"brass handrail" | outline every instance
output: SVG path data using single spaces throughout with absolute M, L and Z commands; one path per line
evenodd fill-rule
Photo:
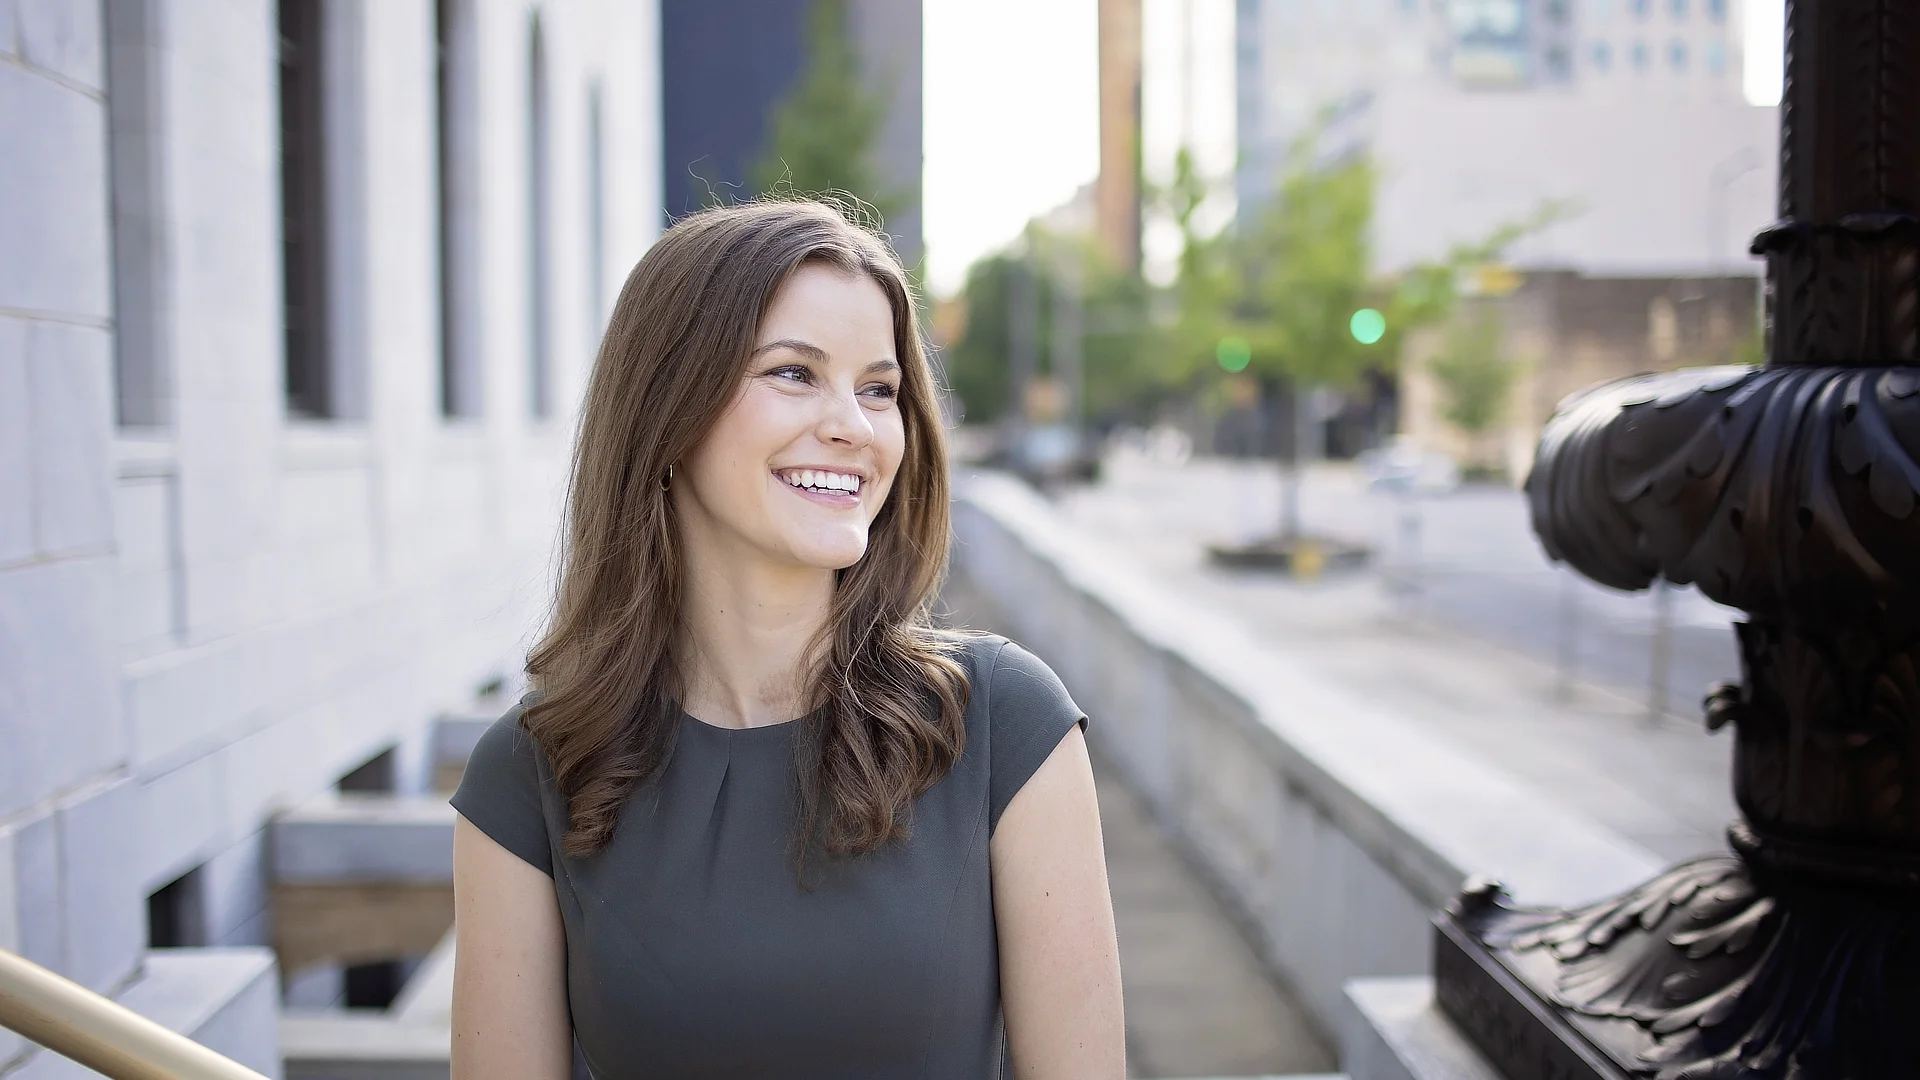
M 116 1080 L 266 1080 L 265 1077 L 113 1001 L 6 950 L 0 948 L 0 1024 L 38 1044 Z

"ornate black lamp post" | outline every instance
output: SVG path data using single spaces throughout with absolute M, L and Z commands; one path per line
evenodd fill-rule
M 1716 687 L 1706 700 L 1706 726 L 1734 730 L 1734 791 L 1743 817 L 1728 830 L 1733 853 L 1682 864 L 1626 895 L 1576 911 L 1515 911 L 1494 887 L 1471 887 L 1439 922 L 1435 973 L 1440 1004 L 1512 1080 L 1572 1078 L 1855 1080 L 1920 1077 L 1920 513 L 1920 62 L 1920 0 L 1789 0 L 1778 222 L 1753 241 L 1767 261 L 1768 361 L 1764 367 L 1686 370 L 1604 385 L 1564 404 L 1545 432 L 1529 487 L 1535 527 L 1548 551 L 1602 584 L 1636 590 L 1663 576 L 1749 613 L 1738 627 L 1744 680 Z

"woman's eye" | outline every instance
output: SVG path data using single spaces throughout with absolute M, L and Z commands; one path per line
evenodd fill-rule
M 769 373 L 776 377 L 795 381 L 804 382 L 810 379 L 811 374 L 805 367 L 795 366 L 787 366 L 776 369 Z
M 868 388 L 867 393 L 871 396 L 885 400 L 892 400 L 896 398 L 898 393 L 898 388 L 890 384 L 880 383 Z

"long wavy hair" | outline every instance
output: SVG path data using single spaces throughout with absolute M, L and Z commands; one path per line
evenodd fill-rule
M 557 591 L 550 623 L 526 661 L 532 689 L 522 721 L 552 765 L 570 819 L 562 850 L 584 859 L 606 846 L 626 799 L 663 768 L 672 751 L 684 688 L 682 535 L 664 480 L 670 465 L 695 451 L 729 405 L 745 372 L 761 321 L 777 290 L 803 265 L 820 264 L 877 282 L 891 305 L 906 447 L 893 487 L 870 527 L 868 549 L 859 562 L 839 572 L 827 622 L 807 653 L 812 670 L 802 676 L 812 708 L 800 722 L 795 752 L 799 862 L 816 847 L 832 855 L 864 854 L 908 833 L 912 802 L 950 769 L 964 747 L 965 670 L 955 657 L 957 638 L 934 627 L 929 608 L 946 568 L 950 533 L 949 486 L 942 424 L 909 284 L 888 246 L 830 205 L 794 199 L 707 209 L 673 224 L 634 267 L 621 291 L 588 383 L 572 463 Z

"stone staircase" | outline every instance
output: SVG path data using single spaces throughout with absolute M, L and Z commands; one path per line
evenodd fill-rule
M 426 953 L 396 999 L 385 1010 L 286 1008 L 280 1014 L 279 1035 L 286 1080 L 444 1080 L 449 1076 L 451 1003 L 454 971 L 452 852 L 455 813 L 444 799 L 458 783 L 469 752 L 494 715 L 457 715 L 440 718 L 432 736 L 434 796 L 329 794 L 281 814 L 272 825 L 271 849 L 277 949 L 289 974 L 315 963 L 349 964 Z

